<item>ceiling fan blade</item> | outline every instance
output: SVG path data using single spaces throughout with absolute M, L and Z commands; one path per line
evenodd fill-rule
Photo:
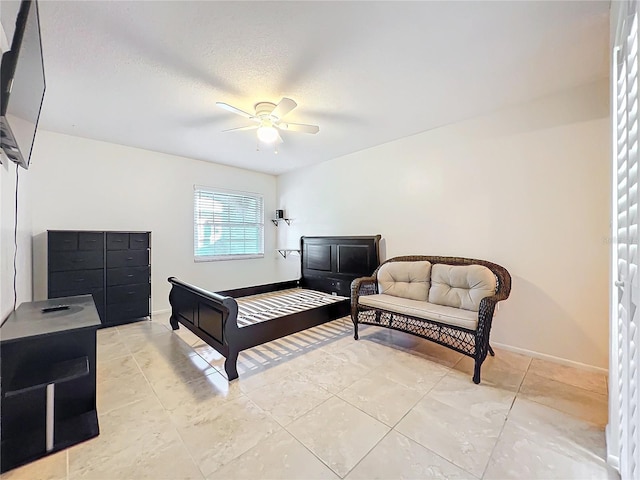
M 248 113 L 230 105 L 222 102 L 216 102 L 216 105 L 228 111 L 242 116 L 251 119 L 256 119 L 256 117 L 255 116 Z
M 277 143 L 275 144 L 280 144 L 284 143 L 284 141 L 280 135 L 279 131 L 278 134 L 276 141 L 277 139 Z
M 278 126 L 284 130 L 300 132 L 306 133 L 315 134 L 319 132 L 319 126 L 313 125 L 304 124 L 288 123 L 280 123 Z
M 271 113 L 271 115 L 279 119 L 281 119 L 285 116 L 297 106 L 297 104 L 294 100 L 284 97 L 280 101 Z
M 224 132 L 235 131 L 252 130 L 256 129 L 260 126 L 258 125 L 250 125 L 252 126 L 247 126 L 234 128 L 223 130 L 221 131 Z

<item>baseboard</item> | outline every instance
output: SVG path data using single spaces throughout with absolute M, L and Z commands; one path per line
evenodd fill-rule
M 491 342 L 491 346 L 515 353 L 521 354 L 535 358 L 546 360 L 552 362 L 585 370 L 600 373 L 608 376 L 608 370 L 604 368 L 590 365 L 562 358 L 525 349 L 504 344 Z
M 169 313 L 171 312 L 171 309 L 160 309 L 162 310 L 158 310 L 152 311 L 151 315 L 152 317 L 158 315 Z
M 611 433 L 610 432 L 610 424 L 607 424 L 605 430 L 605 434 L 607 449 L 607 464 L 616 469 L 619 474 L 620 468 L 619 456 L 615 455 L 610 452 L 609 446 L 612 445 L 610 438 Z

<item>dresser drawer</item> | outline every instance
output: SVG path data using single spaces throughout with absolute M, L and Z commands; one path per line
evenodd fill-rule
M 94 250 L 104 251 L 104 234 L 101 232 L 78 232 L 78 250 Z
M 146 250 L 149 246 L 149 233 L 129 233 L 129 248 L 137 250 Z
M 123 250 L 129 248 L 129 233 L 107 232 L 106 235 L 106 240 L 107 250 Z
M 60 291 L 77 291 L 84 290 L 84 292 L 94 289 L 102 287 L 103 283 L 103 274 L 104 270 L 79 270 L 59 272 L 51 272 L 49 275 L 49 292 Z
M 107 270 L 107 286 L 136 284 L 143 283 L 149 283 L 150 271 L 148 266 L 142 267 L 108 268 Z
M 63 290 L 51 290 L 48 298 L 56 298 L 73 296 L 91 294 L 93 297 L 96 305 L 104 303 L 104 289 L 100 288 L 84 288 L 78 287 L 78 288 Z
M 145 266 L 149 264 L 149 255 L 148 250 L 119 250 L 107 251 L 107 268 L 112 268 L 132 266 Z
M 107 304 L 136 302 L 141 301 L 148 301 L 150 294 L 150 285 L 148 282 L 143 284 L 138 284 L 115 286 L 108 287 L 107 292 Z
M 147 299 L 143 301 L 129 302 L 110 305 L 107 306 L 107 317 L 109 323 L 114 322 L 148 316 L 150 314 L 149 309 L 149 301 Z
M 48 246 L 49 250 L 54 251 L 62 251 L 77 250 L 78 246 L 78 232 L 48 232 Z
M 49 271 L 83 270 L 92 269 L 101 269 L 103 266 L 103 251 L 94 251 L 90 250 L 80 251 L 60 251 L 55 255 L 49 256 Z

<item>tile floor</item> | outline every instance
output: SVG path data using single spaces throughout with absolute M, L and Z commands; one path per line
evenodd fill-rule
M 441 479 L 618 479 L 617 473 L 605 464 L 604 426 L 607 420 L 607 388 L 605 376 L 498 350 L 495 358 L 489 357 L 483 367 L 483 384 L 471 383 L 472 359 L 411 335 L 373 327 L 362 327 L 360 341 L 352 340 L 352 324 L 347 317 L 241 353 L 239 363 L 240 379 L 229 384 L 223 371 L 223 357 L 185 329 L 171 332 L 166 314 L 145 322 L 98 331 L 98 409 L 101 434 L 96 438 L 2 475 L 2 480 L 35 479 L 366 479 L 434 478 Z

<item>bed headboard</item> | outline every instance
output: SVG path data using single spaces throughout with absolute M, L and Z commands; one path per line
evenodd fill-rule
M 380 235 L 371 236 L 301 237 L 301 276 L 300 283 L 302 287 L 348 297 L 350 296 L 350 285 L 353 280 L 360 277 L 371 276 L 380 263 L 379 252 Z

